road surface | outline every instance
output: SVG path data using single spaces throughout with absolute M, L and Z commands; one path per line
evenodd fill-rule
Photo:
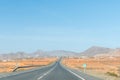
M 56 62 L 55 64 L 47 66 L 48 67 L 44 67 L 30 71 L 29 71 L 18 73 L 8 75 L 1 78 L 0 79 L 1 80 L 101 80 L 103 79 L 99 79 L 88 75 L 81 72 L 79 73 L 67 68 L 67 67 L 64 66 L 60 64 L 60 61 Z

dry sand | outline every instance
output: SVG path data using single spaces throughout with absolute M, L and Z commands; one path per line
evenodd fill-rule
M 103 78 L 105 80 L 120 80 L 120 78 L 115 76 L 120 76 L 120 58 L 64 58 L 62 62 L 64 62 L 62 63 L 71 68 L 72 68 L 83 71 L 83 64 L 87 64 L 86 73 L 97 77 Z
M 41 65 L 42 66 L 47 65 L 57 60 L 57 58 L 39 58 L 35 59 L 29 59 L 19 60 L 5 61 L 1 61 L 0 64 L 0 73 L 5 72 L 12 72 L 14 68 L 15 70 L 15 67 L 22 66 L 36 65 Z M 27 68 L 23 69 L 21 69 L 19 70 L 24 70 L 29 69 L 31 68 Z

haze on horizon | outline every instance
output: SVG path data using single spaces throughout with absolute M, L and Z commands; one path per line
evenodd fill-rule
M 119 48 L 120 46 L 120 4 L 119 6 L 120 1 L 118 0 L 75 0 L 77 1 L 71 0 L 65 0 L 67 1 L 61 0 L 59 1 L 55 0 L 35 0 L 37 1 L 29 0 L 22 0 L 18 1 L 14 0 L 1 0 L 0 3 L 0 53 L 3 52 L 10 52 L 21 51 L 32 52 L 38 50 L 36 49 L 47 50 L 67 50 L 80 52 L 92 46 L 99 46 L 113 48 Z

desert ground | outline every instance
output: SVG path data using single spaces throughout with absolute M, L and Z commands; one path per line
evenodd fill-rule
M 117 58 L 113 57 L 110 57 L 112 58 L 64 58 L 62 62 L 62 63 L 71 68 L 79 70 L 84 72 L 83 64 L 86 64 L 87 66 L 85 72 L 85 73 L 89 74 L 93 76 L 99 77 L 105 80 L 120 80 L 120 57 L 115 57 Z
M 24 59 L 20 60 L 22 59 L 16 60 L 4 61 L 0 61 L 0 73 L 7 72 L 12 72 L 16 67 L 23 66 L 28 66 L 35 65 L 44 66 L 52 63 L 56 61 L 58 59 L 56 58 L 35 58 L 33 59 Z M 24 70 L 34 68 L 32 67 L 30 68 L 25 68 L 19 70 Z

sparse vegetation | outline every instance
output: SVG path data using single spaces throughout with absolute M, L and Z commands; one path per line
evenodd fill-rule
M 111 76 L 118 77 L 118 75 L 116 73 L 112 72 L 107 72 L 106 74 Z
M 107 57 L 109 58 L 105 57 L 107 58 L 101 58 L 103 59 L 99 58 L 101 59 L 95 58 L 64 58 L 63 63 L 64 64 L 69 67 L 72 68 L 82 71 L 83 71 L 83 66 L 81 66 L 85 63 L 87 64 L 86 73 L 90 75 L 102 78 L 105 80 L 120 80 L 120 76 L 119 78 L 120 74 L 120 69 L 119 71 L 120 67 L 119 69 L 120 65 L 120 59 L 119 57 L 111 58 Z

